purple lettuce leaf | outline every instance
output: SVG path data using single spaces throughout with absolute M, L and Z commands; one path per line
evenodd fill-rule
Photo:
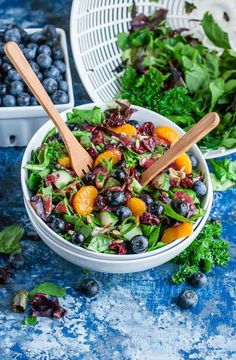
M 32 197 L 31 196 L 30 202 L 36 213 L 42 220 L 47 221 L 48 218 L 45 213 L 43 201 L 41 196 L 36 195 Z
M 33 298 L 31 304 L 31 316 L 42 317 L 47 317 L 60 318 L 65 316 L 67 312 L 64 308 L 60 306 L 58 299 L 54 297 L 48 298 L 45 294 L 41 293 L 36 293 Z

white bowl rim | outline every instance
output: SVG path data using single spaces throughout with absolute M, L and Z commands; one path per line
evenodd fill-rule
M 42 139 L 49 130 L 54 126 L 51 119 L 41 126 L 31 139 L 24 153 L 21 165 L 21 184 L 24 198 L 28 204 L 30 198 L 25 179 L 27 178 L 27 170 L 23 168 L 27 162 L 29 158 L 29 147 L 35 148 L 33 145 L 37 140 L 41 133 L 43 134 Z M 213 192 L 210 177 L 209 171 L 205 160 L 200 150 L 196 144 L 191 148 L 197 156 L 198 158 L 202 162 L 204 170 L 204 176 L 208 191 L 204 199 L 205 203 L 204 209 L 206 210 L 209 206 L 211 207 L 209 200 L 210 196 Z M 153 116 L 157 117 L 157 120 L 160 119 L 183 135 L 185 132 L 177 125 L 170 120 L 159 114 L 153 111 L 137 106 L 133 105 L 131 106 L 139 111 L 144 111 L 147 115 L 150 114 Z M 77 246 L 69 242 L 51 230 L 37 214 L 32 211 L 32 215 L 36 217 L 42 228 L 49 232 L 56 239 L 61 243 L 65 243 L 66 241 L 68 247 L 75 251 L 79 249 Z M 62 112 L 61 115 L 65 122 L 66 119 L 66 113 L 72 111 L 73 108 L 84 109 L 90 109 L 95 106 L 99 106 L 104 110 L 108 106 L 104 103 L 90 103 L 77 106 Z M 78 250 L 82 254 L 90 254 L 90 256 L 94 256 L 96 254 L 96 258 L 99 257 L 108 259 L 121 258 L 121 255 L 116 254 L 112 254 L 95 253 L 82 247 Z M 166 251 L 175 246 L 176 241 L 167 245 L 162 248 L 152 251 L 153 255 Z M 144 258 L 143 254 L 148 254 L 146 253 L 125 255 L 126 259 Z M 195 229 L 199 224 L 203 218 L 200 218 L 194 225 L 194 230 L 191 236 L 192 238 L 194 235 Z M 189 237 L 185 237 L 177 240 L 178 244 L 187 239 Z

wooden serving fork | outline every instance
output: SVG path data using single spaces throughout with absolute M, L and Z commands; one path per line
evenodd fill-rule
M 62 138 L 68 152 L 71 162 L 73 168 L 77 175 L 81 177 L 91 170 L 93 167 L 93 160 L 86 150 L 83 148 L 67 126 L 61 117 L 40 81 L 32 69 L 29 63 L 23 54 L 17 43 L 11 41 L 11 42 L 6 43 L 4 48 L 7 55 L 10 60 L 16 69 L 19 73 L 26 84 L 52 120 L 54 124 L 58 130 Z

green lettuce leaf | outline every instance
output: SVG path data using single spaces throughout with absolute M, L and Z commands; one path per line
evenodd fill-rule
M 212 15 L 207 12 L 206 12 L 201 23 L 204 31 L 207 37 L 217 46 L 224 49 L 230 49 L 230 45 L 228 35 L 227 33 L 223 31 L 215 21 Z

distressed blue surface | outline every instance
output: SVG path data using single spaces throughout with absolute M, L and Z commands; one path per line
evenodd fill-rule
M 187 285 L 176 287 L 167 282 L 176 265 L 168 264 L 142 273 L 123 275 L 114 275 L 95 273 L 89 273 L 101 283 L 101 292 L 95 299 L 87 300 L 79 297 L 75 287 L 86 276 L 83 270 L 58 257 L 40 240 L 31 240 L 25 237 L 23 243 L 26 265 L 24 270 L 16 271 L 9 284 L 0 287 L 0 360 L 23 360 L 27 359 L 38 360 L 54 359 L 87 360 L 180 360 L 184 359 L 227 360 L 236 359 L 235 312 L 235 282 L 236 278 L 235 265 L 235 252 L 236 236 L 235 231 L 236 209 L 236 188 L 222 193 L 216 193 L 211 215 L 222 221 L 224 228 L 224 237 L 230 241 L 233 258 L 227 267 L 217 268 L 208 275 L 208 284 L 202 289 L 198 290 L 199 304 L 191 311 L 180 311 L 174 304 L 174 299 Z M 68 311 L 68 316 L 59 320 L 41 318 L 35 327 L 25 327 L 21 325 L 23 315 L 13 313 L 11 309 L 11 299 L 16 290 L 24 287 L 28 289 L 43 281 L 52 281 L 67 289 L 68 295 L 60 301 Z M 24 149 L 0 149 L 0 227 L 17 222 L 25 227 L 28 232 L 32 230 L 23 205 L 19 174 L 20 164 Z M 68 34 L 70 0 L 0 1 L 0 13 L 1 25 L 15 21 L 26 26 L 40 26 L 47 22 L 66 28 Z M 71 58 L 76 104 L 89 100 L 79 80 Z M 0 267 L 6 264 L 7 259 L 0 256 Z

